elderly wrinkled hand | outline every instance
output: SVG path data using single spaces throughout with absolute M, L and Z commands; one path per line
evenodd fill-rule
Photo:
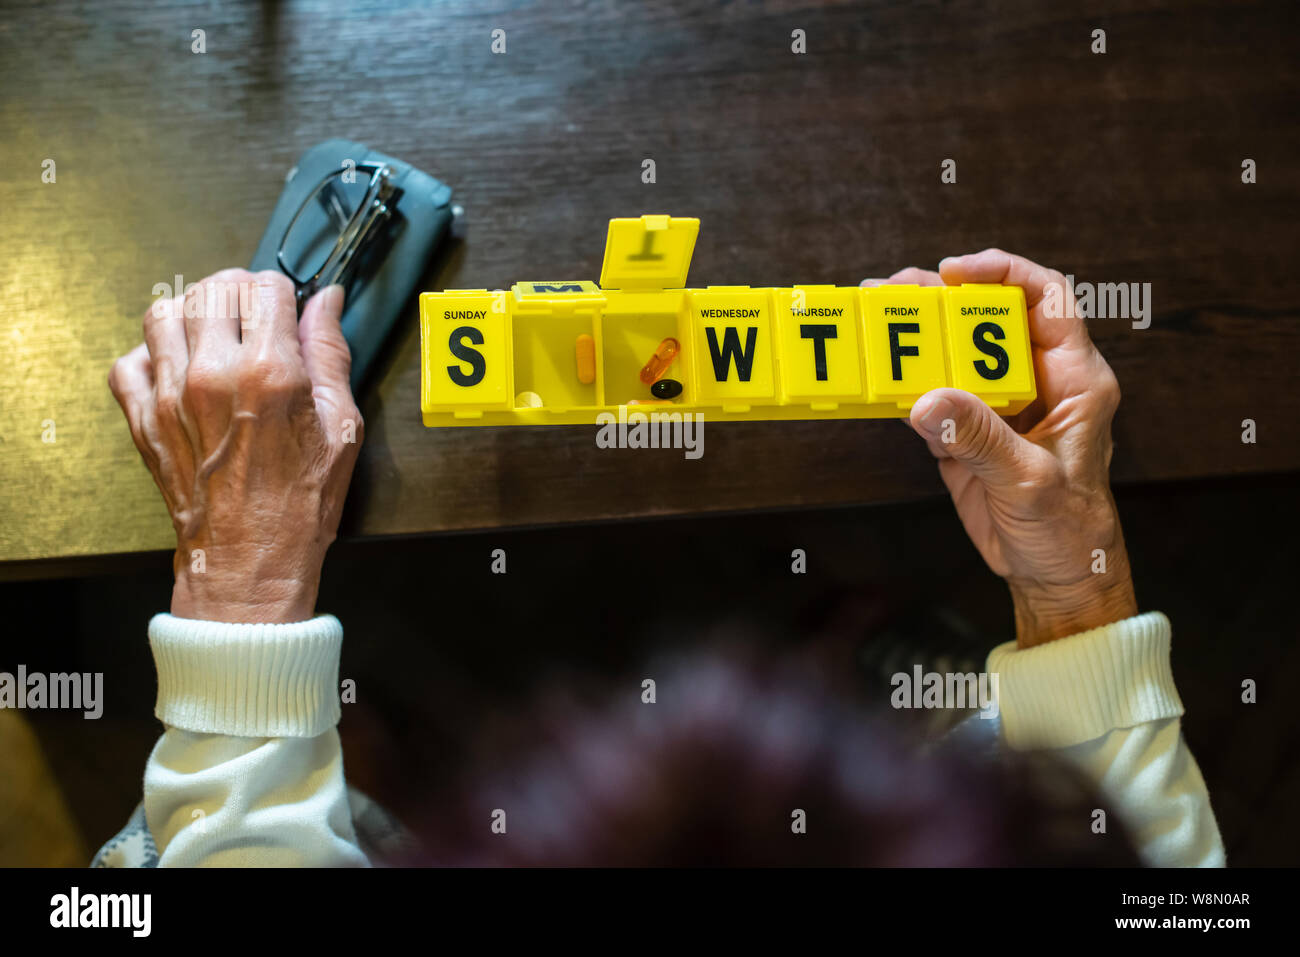
M 938 272 L 908 268 L 882 282 L 923 284 L 1000 283 L 1020 286 L 1025 290 L 1038 399 L 1017 416 L 1006 421 L 971 393 L 949 388 L 933 390 L 916 401 L 908 423 L 928 444 L 966 530 L 990 568 L 1008 582 L 1015 606 L 1018 645 L 1028 647 L 1136 615 L 1130 567 L 1108 476 L 1112 451 L 1111 422 L 1121 397 L 1116 377 L 1093 343 L 1075 308 L 1046 309 L 1053 295 L 1059 303 L 1072 295 L 1064 277 L 1058 272 L 995 248 L 981 252 L 942 260 Z
M 290 622 L 312 617 L 325 551 L 334 538 L 364 428 L 349 386 L 350 353 L 340 327 L 344 290 L 333 285 L 308 301 L 299 322 L 292 282 L 280 273 L 226 269 L 172 299 L 159 299 L 144 316 L 144 342 L 114 363 L 108 383 L 125 414 L 136 445 L 162 493 L 177 533 L 172 615 L 230 622 Z

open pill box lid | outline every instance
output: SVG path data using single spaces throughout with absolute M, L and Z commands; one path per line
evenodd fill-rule
M 1004 415 L 1024 409 L 1036 396 L 1025 298 L 1021 287 L 970 283 L 956 287 L 799 285 L 789 288 L 737 286 L 684 287 L 699 228 L 699 219 L 649 215 L 610 220 L 600 284 L 585 280 L 516 282 L 510 290 L 451 290 L 421 294 L 421 411 L 427 426 L 597 424 L 601 415 L 704 413 L 714 421 L 903 417 L 923 393 L 946 385 L 974 392 Z
M 612 219 L 609 224 L 603 265 L 599 285 L 605 290 L 626 290 L 684 288 L 699 229 L 699 220 L 694 218 L 676 218 L 665 215 L 645 215 L 637 219 Z

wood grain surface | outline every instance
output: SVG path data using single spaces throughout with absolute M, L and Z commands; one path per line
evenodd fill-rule
M 1152 325 L 1094 319 L 1091 331 L 1124 387 L 1112 475 L 1120 483 L 1300 470 L 1296 242 L 1300 198 L 1295 4 L 1112 1 L 1078 7 L 1067 3 L 456 3 L 6 3 L 0 22 L 0 343 L 0 558 L 9 570 L 40 560 L 171 548 L 172 527 L 105 383 L 113 359 L 136 344 L 153 286 L 248 262 L 293 160 L 309 146 L 336 135 L 364 141 L 447 180 L 468 212 L 468 239 L 431 266 L 422 288 L 499 288 L 526 279 L 598 278 L 607 218 L 655 211 L 702 218 L 690 284 L 850 283 L 995 244 L 1060 268 L 1080 281 L 1151 283 Z M 371 536 L 680 514 L 901 500 L 943 491 L 929 454 L 903 425 L 890 421 L 732 424 L 706 428 L 704 458 L 689 462 L 677 451 L 598 450 L 592 428 L 426 430 L 420 422 L 415 304 L 378 383 L 361 399 L 369 430 L 343 526 L 345 536 Z M 957 184 L 940 183 L 940 164 L 956 159 Z M 1243 159 L 1257 161 L 1258 183 L 1242 183 Z M 1240 441 L 1244 418 L 1257 421 L 1257 443 Z M 807 54 L 790 52 L 794 29 L 806 31 Z M 506 31 L 506 54 L 491 53 L 492 30 Z M 641 182 L 643 159 L 656 160 L 657 183 Z M 1107 53 L 1091 53 L 1093 30 L 1106 30 Z M 205 30 L 206 54 L 191 53 L 192 30 Z M 56 160 L 57 182 L 42 183 L 43 160 Z

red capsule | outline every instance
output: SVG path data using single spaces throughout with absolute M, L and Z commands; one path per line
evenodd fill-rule
M 654 354 L 647 362 L 640 372 L 640 380 L 650 386 L 663 376 L 680 350 L 680 345 L 676 339 L 670 337 L 663 339 L 656 349 Z

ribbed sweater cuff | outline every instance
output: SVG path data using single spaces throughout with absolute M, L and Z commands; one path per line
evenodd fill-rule
M 986 671 L 998 674 L 999 704 L 1003 734 L 1008 745 L 1017 749 L 1070 746 L 1100 737 L 1111 730 L 1182 715 L 1184 709 L 1174 684 L 1170 662 L 1171 626 L 1166 616 L 1155 611 L 1020 651 L 1014 641 L 996 647 L 987 658 Z
M 165 725 L 190 731 L 246 737 L 315 737 L 337 724 L 340 716 L 338 670 L 343 634 L 341 623 L 332 615 L 322 615 L 305 622 L 286 624 L 236 624 L 179 618 L 159 613 L 150 622 L 149 633 L 159 684 L 155 714 Z

